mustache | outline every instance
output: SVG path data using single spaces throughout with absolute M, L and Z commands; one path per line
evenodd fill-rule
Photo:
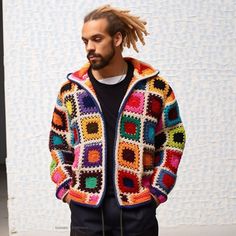
M 90 51 L 87 55 L 88 60 L 91 56 L 96 57 L 101 57 L 101 55 L 99 54 L 94 53 L 96 52 Z

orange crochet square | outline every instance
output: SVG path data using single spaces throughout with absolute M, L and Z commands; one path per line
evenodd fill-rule
M 55 113 L 53 113 L 53 123 L 59 126 L 62 126 L 63 124 L 61 117 L 60 118 L 59 114 Z
M 58 164 L 59 163 L 59 159 L 57 155 L 57 151 L 53 150 L 51 152 L 52 159 Z
M 153 157 L 151 153 L 145 152 L 144 151 L 143 161 L 143 165 L 146 166 L 152 166 L 153 164 Z
M 89 150 L 88 153 L 88 161 L 92 163 L 98 162 L 100 158 L 100 154 L 99 151 L 95 150 Z
M 119 144 L 118 151 L 118 161 L 121 166 L 130 168 L 136 170 L 140 169 L 139 168 L 139 149 L 138 145 L 137 145 L 130 143 L 122 142 Z
M 54 182 L 59 185 L 60 184 L 66 179 L 66 176 L 64 172 L 60 166 L 57 168 L 56 168 L 54 172 L 53 172 L 51 177 L 53 181 Z

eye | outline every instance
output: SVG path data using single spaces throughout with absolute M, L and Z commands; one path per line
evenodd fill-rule
M 86 46 L 88 43 L 88 41 L 87 40 L 83 40 L 83 42 Z
M 101 37 L 95 37 L 94 40 L 95 42 L 99 42 L 103 40 L 102 39 Z

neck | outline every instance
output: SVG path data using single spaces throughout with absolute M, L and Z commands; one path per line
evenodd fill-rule
M 92 68 L 92 73 L 96 79 L 104 79 L 110 77 L 117 76 L 123 74 L 127 72 L 127 68 L 128 66 L 126 62 L 122 56 L 120 57 L 115 57 L 114 55 L 114 57 L 107 66 L 99 70 L 93 70 Z

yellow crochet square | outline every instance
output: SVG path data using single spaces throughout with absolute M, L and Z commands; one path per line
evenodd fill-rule
M 169 90 L 169 86 L 168 85 L 164 79 L 158 76 L 157 78 L 150 80 L 150 82 L 148 84 L 149 89 L 151 92 L 155 92 L 165 97 L 167 96 Z
M 102 128 L 101 119 L 98 117 L 92 116 L 94 117 L 85 117 L 81 119 L 82 131 L 82 135 L 84 140 L 86 141 L 100 139 L 102 138 Z

